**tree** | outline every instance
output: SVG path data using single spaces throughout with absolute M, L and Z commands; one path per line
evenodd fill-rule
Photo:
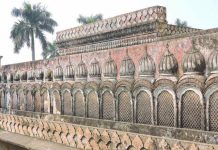
M 59 55 L 58 53 L 58 49 L 55 43 L 48 43 L 46 48 L 42 53 L 43 59 L 46 59 L 55 57 Z
M 54 31 L 54 27 L 58 26 L 57 25 L 57 22 L 51 18 L 51 13 L 47 11 L 45 7 L 40 5 L 40 3 L 32 5 L 29 3 L 24 2 L 22 8 L 13 8 L 12 13 L 11 11 L 12 16 L 17 17 L 18 21 L 14 23 L 14 24 L 11 31 L 10 37 L 13 41 L 14 45 L 14 51 L 15 53 L 19 53 L 21 48 L 26 44 L 29 49 L 31 46 L 32 56 L 32 61 L 35 61 L 35 38 L 38 38 L 44 51 L 47 47 L 47 40 L 44 32 L 52 33 L 52 35 Z
M 97 14 L 93 16 L 92 15 L 87 17 L 82 15 L 79 15 L 79 17 L 77 19 L 78 22 L 83 25 L 86 24 L 92 23 L 98 21 L 98 20 L 102 20 L 103 19 L 103 15 L 101 14 Z
M 187 22 L 188 21 L 181 21 L 178 17 L 175 22 L 175 25 L 181 27 L 188 27 Z

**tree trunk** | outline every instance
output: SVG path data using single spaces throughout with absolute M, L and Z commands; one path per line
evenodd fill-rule
M 31 45 L 32 57 L 32 61 L 35 61 L 35 49 L 34 36 L 33 29 L 31 32 Z

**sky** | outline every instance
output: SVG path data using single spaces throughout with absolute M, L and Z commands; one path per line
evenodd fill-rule
M 174 24 L 177 17 L 179 19 L 187 21 L 189 26 L 196 28 L 205 29 L 214 28 L 218 27 L 218 0 L 29 0 L 28 2 L 33 4 L 40 3 L 46 7 L 48 11 L 52 13 L 52 18 L 57 21 L 58 25 L 55 29 L 55 33 L 52 35 L 47 33 L 47 39 L 51 42 L 55 40 L 56 36 L 56 32 L 59 31 L 78 26 L 77 19 L 80 13 L 85 16 L 94 15 L 99 13 L 103 14 L 103 18 L 107 18 L 126 13 L 149 7 L 156 5 L 165 6 L 167 9 L 167 19 L 169 24 Z M 1 20 L 0 25 L 0 53 L 3 57 L 2 62 L 3 65 L 8 64 L 18 63 L 20 62 L 31 61 L 31 50 L 26 47 L 22 48 L 19 54 L 13 53 L 13 44 L 10 38 L 10 32 L 13 25 L 17 18 L 11 16 L 11 12 L 14 7 L 18 8 L 22 7 L 24 0 L 0 0 L 0 16 Z M 38 41 L 36 39 L 36 59 L 42 59 L 41 52 L 42 54 L 42 49 Z

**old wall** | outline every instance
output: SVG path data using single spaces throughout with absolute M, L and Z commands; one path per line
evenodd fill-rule
M 218 110 L 218 29 L 201 30 L 188 28 L 179 28 L 172 25 L 168 25 L 165 19 L 165 9 L 161 7 L 154 7 L 123 15 L 104 21 L 59 32 L 57 36 L 57 42 L 61 56 L 50 59 L 2 66 L 0 70 L 0 105 L 2 112 L 0 116 L 0 125 L 3 129 L 8 131 L 44 139 L 78 148 L 97 149 L 166 149 L 180 150 L 185 149 L 193 150 L 216 149 L 217 142 L 218 120 L 217 116 Z M 142 11 L 148 13 L 148 17 L 135 19 Z M 119 18 L 124 21 L 114 23 Z

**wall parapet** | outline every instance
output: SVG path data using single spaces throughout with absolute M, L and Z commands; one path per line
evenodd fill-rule
M 130 148 L 139 149 L 145 148 L 146 149 L 163 149 L 172 150 L 180 148 L 185 149 L 213 150 L 218 148 L 216 144 L 211 144 L 201 143 L 197 141 L 193 141 L 179 140 L 174 139 L 165 137 L 153 136 L 142 134 L 137 134 L 130 132 L 125 132 L 117 130 L 106 129 L 102 128 L 96 128 L 92 126 L 86 126 L 55 121 L 51 121 L 42 119 L 38 119 L 27 117 L 14 115 L 4 114 L 0 114 L 0 127 L 8 131 L 29 136 L 43 139 L 70 146 L 71 147 L 82 149 L 92 148 L 95 149 L 114 149 L 118 148 L 122 149 L 126 149 Z M 190 129 L 189 134 L 193 132 Z
M 56 42 L 59 43 L 59 42 L 71 39 L 76 39 L 88 36 L 114 31 L 133 26 L 137 24 L 141 24 L 154 21 L 165 22 L 166 22 L 166 8 L 161 6 L 155 6 L 153 7 L 152 7 L 140 10 L 110 18 L 104 20 L 89 24 L 77 27 L 62 31 L 58 32 L 57 35 Z

